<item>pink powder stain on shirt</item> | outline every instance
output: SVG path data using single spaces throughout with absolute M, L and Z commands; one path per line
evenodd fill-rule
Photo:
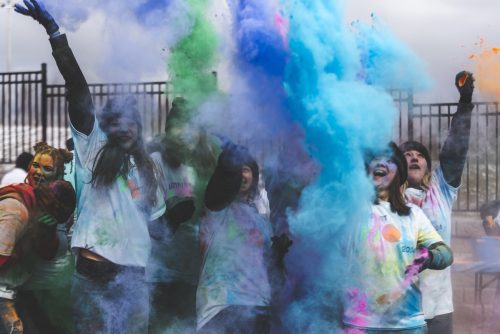
M 368 234 L 368 242 L 370 246 L 370 247 L 375 253 L 378 259 L 381 260 L 385 259 L 385 256 L 384 251 L 380 242 L 376 242 L 381 238 L 381 224 L 382 226 L 381 217 L 377 214 L 372 213 L 372 217 L 373 225 Z
M 368 308 L 368 303 L 366 297 L 362 294 L 358 288 L 352 288 L 347 291 L 348 297 L 350 301 L 350 305 L 347 311 L 349 313 L 357 315 L 351 318 L 352 324 L 358 326 L 363 327 L 367 325 L 367 323 L 364 318 L 359 315 L 366 315 L 368 311 L 367 306 Z M 355 332 L 347 332 L 350 333 L 357 333 Z M 356 329 L 351 329 L 354 330 Z
M 377 298 L 377 303 L 382 304 L 391 304 L 403 296 L 406 291 L 411 285 L 414 279 L 419 273 L 422 267 L 424 262 L 429 256 L 429 251 L 425 248 L 419 248 L 415 257 L 414 261 L 407 267 L 405 276 L 399 286 L 394 290 L 387 294 L 382 295 Z

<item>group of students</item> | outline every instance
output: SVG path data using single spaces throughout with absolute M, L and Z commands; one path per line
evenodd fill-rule
M 0 333 L 23 333 L 22 320 L 15 316 L 15 291 L 24 281 L 9 285 L 9 277 L 18 273 L 19 263 L 10 258 L 14 249 L 25 249 L 19 244 L 44 245 L 29 252 L 40 256 L 38 249 L 53 250 L 46 258 L 53 257 L 57 241 L 53 226 L 67 221 L 75 208 L 76 221 L 72 228 L 70 248 L 76 259 L 71 289 L 72 320 L 75 333 L 133 333 L 162 332 L 175 321 L 161 322 L 169 313 L 194 324 L 177 331 L 208 333 L 269 333 L 273 331 L 272 299 L 279 287 L 275 278 L 283 275 L 283 259 L 292 242 L 286 235 L 273 236 L 269 205 L 258 163 L 246 148 L 222 139 L 219 146 L 206 144 L 205 152 L 199 156 L 207 170 L 197 170 L 190 166 L 181 152 L 188 151 L 176 137 L 179 130 L 168 124 L 157 145 L 147 145 L 142 136 L 142 125 L 136 99 L 129 96 L 111 98 L 97 114 L 86 80 L 70 48 L 66 37 L 39 0 L 25 0 L 23 5 L 17 3 L 15 10 L 36 20 L 46 29 L 56 62 L 67 87 L 68 110 L 75 153 L 75 189 L 68 187 L 63 178 L 64 164 L 73 158 L 69 151 L 53 148 L 44 143 L 37 146 L 25 183 L 0 189 Z M 398 146 L 390 144 L 386 152 L 366 159 L 367 171 L 374 184 L 376 195 L 371 213 L 359 236 L 361 248 L 356 251 L 362 272 L 345 294 L 343 324 L 345 331 L 351 333 L 372 333 L 396 331 L 402 333 L 452 333 L 451 277 L 449 267 L 453 260 L 450 244 L 451 212 L 467 155 L 472 107 L 473 77 L 468 71 L 457 74 L 456 83 L 461 97 L 446 140 L 440 153 L 438 167 L 431 171 L 431 155 L 421 143 L 410 141 Z M 174 118 L 185 101 L 177 100 L 169 117 L 172 125 Z M 43 237 L 27 228 L 28 225 L 47 230 Z M 3 233 L 15 224 L 15 232 Z

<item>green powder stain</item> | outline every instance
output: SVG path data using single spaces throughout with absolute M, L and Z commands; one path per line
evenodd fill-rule
M 122 175 L 118 176 L 117 180 L 119 188 L 122 192 L 130 191 L 128 187 L 128 185 L 127 181 Z
M 216 59 L 216 51 L 218 47 L 218 40 L 216 32 L 212 25 L 204 16 L 208 6 L 208 1 L 204 0 L 190 0 L 191 14 L 194 19 L 194 23 L 191 33 L 183 39 L 179 41 L 173 50 L 167 65 L 171 80 L 172 90 L 174 95 L 183 97 L 187 100 L 189 105 L 188 110 L 192 110 L 198 106 L 211 94 L 216 91 L 217 87 L 216 78 L 213 73 Z
M 215 168 L 216 160 L 220 150 L 217 146 L 213 144 L 206 133 L 200 129 L 200 133 L 195 138 L 194 150 L 188 150 L 186 146 L 178 142 L 178 135 L 175 129 L 182 129 L 195 117 L 196 109 L 211 95 L 217 92 L 217 79 L 213 72 L 217 61 L 217 52 L 219 45 L 217 33 L 211 22 L 205 16 L 210 1 L 204 0 L 188 0 L 190 11 L 194 21 L 191 32 L 175 46 L 169 59 L 167 65 L 171 80 L 171 87 L 173 95 L 182 97 L 182 100 L 177 99 L 173 114 L 168 116 L 163 142 L 169 152 L 179 157 L 183 163 L 191 166 L 196 170 L 197 178 L 194 187 L 194 193 L 196 209 L 195 218 L 198 218 L 201 212 L 203 195 L 210 176 Z

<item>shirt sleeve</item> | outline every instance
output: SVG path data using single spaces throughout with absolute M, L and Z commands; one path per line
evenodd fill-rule
M 8 198 L 1 201 L 0 208 L 0 255 L 7 256 L 11 256 L 18 240 L 22 238 L 26 231 L 28 226 L 28 211 L 24 205 L 15 199 Z
M 451 211 L 458 192 L 459 187 L 454 187 L 445 180 L 441 166 L 438 166 L 432 174 L 432 177 L 436 183 L 444 201 L 447 208 Z
M 413 217 L 415 219 L 418 233 L 417 242 L 417 246 L 422 246 L 428 248 L 433 244 L 437 242 L 443 242 L 442 238 L 432 225 L 430 221 L 421 209 L 414 205 L 410 205 L 411 209 L 411 214 Z

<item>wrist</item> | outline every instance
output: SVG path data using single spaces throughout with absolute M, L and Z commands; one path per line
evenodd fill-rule
M 51 37 L 49 38 L 53 38 L 53 36 L 51 36 L 56 34 L 59 35 L 59 27 L 55 21 L 53 19 L 44 24 L 47 34 Z M 56 37 L 55 35 L 54 37 Z
M 49 39 L 53 39 L 61 35 L 60 31 L 58 30 L 50 34 L 49 35 Z

